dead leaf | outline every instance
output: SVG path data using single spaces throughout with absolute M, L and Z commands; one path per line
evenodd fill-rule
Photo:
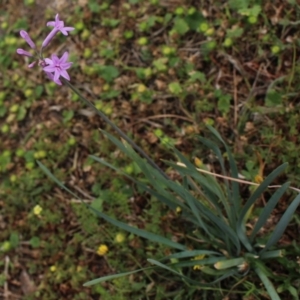
M 21 288 L 24 294 L 24 295 L 28 295 L 36 291 L 37 288 L 36 287 L 34 283 L 30 278 L 27 272 L 23 268 L 23 270 L 20 276 Z

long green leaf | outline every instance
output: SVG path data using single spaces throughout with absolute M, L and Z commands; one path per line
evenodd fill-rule
M 293 215 L 300 203 L 300 194 L 298 194 L 298 195 L 292 202 L 284 213 L 274 230 L 264 248 L 264 249 L 261 250 L 260 254 L 265 252 L 266 251 L 272 246 L 281 238 Z
M 211 255 L 215 255 L 222 256 L 222 254 L 218 252 L 214 251 L 204 250 L 188 250 L 186 251 L 179 252 L 168 256 L 165 258 L 164 259 L 176 258 L 179 259 L 183 258 L 194 257 L 200 255 L 206 255 L 210 256 Z
M 273 285 L 266 275 L 264 273 L 259 267 L 255 267 L 254 269 L 257 274 L 261 280 L 265 287 L 268 293 L 272 300 L 281 300 L 275 289 Z
M 153 269 L 153 267 L 146 267 L 148 268 L 144 268 L 132 271 L 115 274 L 105 276 L 95 279 L 92 280 L 84 283 L 83 286 L 87 287 L 90 286 L 104 282 L 110 280 L 122 277 L 133 274 L 143 271 L 151 269 Z
M 271 183 L 279 174 L 283 172 L 283 170 L 287 167 L 288 163 L 284 163 L 278 167 L 272 172 L 268 175 L 266 179 L 259 185 L 252 195 L 248 200 L 242 210 L 238 219 L 236 231 L 238 236 L 240 240 L 249 252 L 253 252 L 253 247 L 245 233 L 245 230 L 244 219 L 247 213 L 250 208 L 261 194 L 266 190 Z
M 268 251 L 261 253 L 259 256 L 261 260 L 265 259 L 274 258 L 283 257 L 285 253 L 286 252 L 282 249 L 278 250 Z
M 217 131 L 211 126 L 207 124 L 208 129 L 222 142 L 225 147 L 226 151 L 227 152 L 230 166 L 231 177 L 236 178 L 238 178 L 238 169 L 232 154 L 229 147 L 228 146 Z M 235 212 L 237 218 L 240 211 L 241 205 L 240 197 L 239 186 L 238 182 L 232 181 L 231 186 L 232 184 L 232 201 Z
M 181 166 L 177 164 L 168 161 L 164 161 L 167 165 L 171 166 L 173 169 L 177 170 L 182 177 L 186 177 L 190 178 L 189 184 L 194 191 L 198 193 L 198 191 L 195 187 L 195 185 L 202 191 L 203 189 L 203 193 L 202 196 L 204 196 L 206 200 L 210 203 L 210 206 L 213 206 L 213 210 L 217 213 L 215 214 L 223 218 L 224 220 L 224 214 L 222 213 L 223 209 L 221 209 L 220 204 L 218 199 L 219 199 L 220 194 L 216 194 L 215 182 L 212 183 L 209 179 L 199 173 L 196 169 L 192 169 L 192 170 L 187 167 Z M 198 181 L 196 182 L 191 183 L 191 179 Z M 196 180 L 194 179 L 200 179 L 201 177 L 201 180 Z M 201 183 L 200 184 L 199 181 L 201 181 Z M 199 183 L 197 186 L 197 182 Z
M 226 269 L 239 266 L 246 262 L 247 261 L 243 258 L 233 258 L 235 259 L 230 259 L 219 261 L 214 264 L 214 267 L 218 270 Z
M 91 206 L 85 203 L 85 204 L 89 209 L 93 211 L 100 217 L 104 219 L 110 223 L 122 229 L 151 241 L 167 245 L 169 247 L 181 250 L 186 250 L 185 246 L 178 243 L 172 241 L 168 239 L 152 233 L 130 226 L 125 223 L 116 220 L 97 210 Z M 54 181 L 62 188 L 71 194 L 76 198 L 80 200 L 81 200 L 78 196 L 71 191 L 61 182 L 40 162 L 38 162 L 39 165 L 44 172 Z
M 182 171 L 186 173 L 185 174 L 192 177 L 198 182 L 199 182 L 200 186 L 205 186 L 212 192 L 217 195 L 222 202 L 224 201 L 225 197 L 225 196 L 220 186 L 216 180 L 211 176 L 205 176 L 198 171 L 194 165 L 190 163 L 190 161 L 185 158 L 177 149 L 174 149 L 175 154 L 177 155 L 179 159 L 186 167 L 184 169 L 181 165 Z M 174 168 L 179 167 L 178 165 L 167 162 L 171 165 L 172 164 Z
M 264 208 L 259 218 L 254 227 L 250 236 L 250 241 L 253 241 L 254 238 L 257 233 L 264 225 L 271 214 L 276 205 L 282 196 L 288 188 L 290 184 L 291 183 L 287 182 L 278 189 L 272 196 L 265 207 Z
M 212 265 L 218 262 L 227 260 L 227 258 L 223 256 L 219 256 L 217 257 L 210 257 L 201 259 L 193 260 L 182 261 L 172 264 L 172 266 L 177 267 L 189 267 L 197 265 Z
M 172 273 L 173 273 L 191 283 L 194 284 L 201 286 L 204 286 L 204 284 L 202 284 L 198 281 L 193 280 L 186 276 L 180 273 L 172 268 L 156 260 L 152 259 L 147 259 L 148 263 L 149 261 L 150 263 L 167 270 Z
M 134 183 L 138 185 L 143 189 L 160 200 L 160 201 L 168 206 L 173 210 L 175 210 L 178 206 L 182 208 L 182 209 L 186 211 L 190 211 L 190 209 L 181 202 L 176 199 L 172 194 L 166 191 L 161 192 L 159 193 L 152 189 L 147 185 L 146 184 L 139 181 L 138 181 L 121 170 L 117 168 L 111 164 L 100 158 L 94 155 L 89 155 L 89 158 L 90 157 L 96 161 L 108 167 L 121 174 L 130 180 Z
M 157 243 L 166 245 L 172 248 L 183 250 L 186 250 L 186 246 L 183 245 L 172 241 L 168 239 L 158 235 L 127 225 L 127 224 L 114 219 L 99 211 L 90 206 L 88 207 L 95 212 L 98 216 L 104 219 L 113 225 L 118 227 L 133 234 L 137 235 L 144 238 Z
M 223 197 L 221 200 L 227 215 L 230 223 L 233 228 L 235 227 L 236 221 L 235 208 L 233 205 L 231 192 L 229 188 L 229 184 L 227 179 L 224 180 L 227 192 L 227 197 Z M 200 141 L 209 148 L 212 149 L 218 158 L 219 162 L 220 163 L 223 175 L 228 176 L 227 172 L 225 171 L 225 167 L 223 158 L 220 150 L 217 146 L 216 144 L 211 141 L 201 137 L 199 137 Z
M 298 292 L 296 288 L 290 285 L 287 287 L 287 289 L 294 298 L 294 300 L 299 300 L 299 297 Z
M 194 216 L 197 220 L 198 222 L 198 226 L 204 230 L 209 236 L 213 236 L 212 235 L 208 228 L 201 217 L 200 212 L 197 208 L 197 199 L 192 196 L 188 191 L 184 189 L 184 187 L 175 182 L 169 181 L 168 184 L 169 188 L 170 188 L 186 202 L 190 208 Z
M 69 189 L 59 180 L 50 172 L 48 168 L 39 161 L 37 161 L 37 162 L 39 166 L 45 174 L 59 186 L 63 189 L 65 190 L 75 198 L 81 200 L 78 196 Z M 83 202 L 85 206 L 89 206 L 84 202 Z
M 205 287 L 209 285 L 213 285 L 237 273 L 236 271 L 232 270 L 230 270 L 212 282 L 206 283 L 201 283 L 198 281 L 193 280 L 186 276 L 180 273 L 166 265 L 161 263 L 161 262 L 151 259 L 147 259 L 149 262 L 155 265 L 165 269 L 175 274 L 190 283 L 200 287 Z M 180 264 L 174 264 L 171 266 L 175 267 L 176 266 Z M 196 261 L 195 261 L 193 262 L 198 262 Z M 198 263 L 201 264 L 201 262 Z
M 209 209 L 191 195 L 188 197 L 192 197 L 199 208 L 198 210 L 200 214 L 206 217 L 207 222 L 214 223 L 221 230 L 218 235 L 220 238 L 226 242 L 227 246 L 228 251 L 231 251 L 231 247 L 226 241 L 227 237 L 230 239 L 235 246 L 235 251 L 233 252 L 240 252 L 240 244 L 238 239 L 234 231 L 223 219 L 223 218 L 218 217 Z M 186 170 L 186 168 L 172 163 L 170 163 L 175 169 L 180 170 Z

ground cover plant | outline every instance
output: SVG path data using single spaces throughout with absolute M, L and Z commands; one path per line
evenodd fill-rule
M 111 131 L 94 113 L 78 101 L 78 97 L 63 87 L 58 88 L 41 73 L 24 68 L 24 60 L 15 53 L 16 48 L 24 48 L 19 39 L 19 30 L 30 31 L 31 38 L 48 35 L 43 24 L 58 12 L 65 22 L 75 27 L 70 39 L 59 38 L 50 44 L 48 49 L 61 55 L 67 50 L 73 63 L 71 77 L 85 95 L 96 99 L 95 106 L 103 111 L 136 141 L 175 181 L 178 175 L 163 160 L 170 160 L 170 151 L 166 147 L 174 145 L 197 165 L 200 158 L 213 171 L 220 172 L 215 156 L 193 136 L 195 132 L 209 138 L 205 124 L 212 124 L 231 147 L 239 172 L 248 180 L 259 182 L 284 161 L 290 163 L 287 172 L 274 183 L 281 184 L 289 179 L 294 187 L 298 185 L 298 125 L 299 31 L 298 26 L 299 6 L 293 0 L 283 3 L 246 1 L 210 2 L 170 1 L 166 3 L 138 1 L 111 2 L 93 1 L 56 2 L 50 7 L 38 2 L 26 1 L 22 5 L 9 1 L 1 3 L 1 39 L 0 43 L 1 77 L 0 105 L 1 123 L 0 161 L 1 171 L 1 229 L 2 295 L 8 299 L 8 291 L 13 298 L 82 299 L 114 298 L 159 299 L 201 299 L 206 297 L 225 298 L 268 298 L 264 287 L 249 273 L 232 288 L 222 284 L 204 289 L 183 287 L 177 276 L 152 269 L 89 288 L 81 288 L 87 280 L 108 274 L 131 270 L 146 266 L 148 257 L 158 260 L 170 251 L 169 247 L 155 244 L 126 233 L 101 221 L 82 206 L 76 199 L 65 193 L 46 177 L 35 161 L 39 160 L 53 171 L 54 175 L 95 208 L 135 226 L 176 240 L 190 238 L 187 225 L 181 222 L 177 211 L 164 208 L 152 197 L 144 193 L 123 176 L 119 176 L 91 160 L 89 154 L 100 156 L 133 177 L 141 175 L 141 170 L 135 163 L 128 159 L 99 132 L 99 127 Z M 286 249 L 286 255 L 269 265 L 274 286 L 282 299 L 298 299 L 298 216 L 295 212 L 291 223 L 278 245 Z M 269 219 L 265 233 L 270 234 L 292 200 L 293 196 L 287 193 L 281 199 Z M 253 209 L 249 217 L 253 224 L 270 198 L 267 194 Z M 241 188 L 245 196 L 252 194 L 254 190 L 243 184 Z M 37 9 L 40 13 L 38 18 L 31 13 Z M 200 278 L 201 271 L 193 270 Z M 65 10 L 74 12 L 68 16 Z

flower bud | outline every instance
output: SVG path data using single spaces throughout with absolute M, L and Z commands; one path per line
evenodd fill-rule
M 34 56 L 32 54 L 27 51 L 24 50 L 20 48 L 15 51 L 20 55 L 31 57 Z
M 57 32 L 58 34 L 58 30 L 55 28 L 52 29 L 52 30 L 45 39 L 42 44 L 42 48 L 45 48 L 50 42 L 56 34 Z
M 26 41 L 31 48 L 35 49 L 36 47 L 34 43 L 31 39 L 26 31 L 22 30 L 20 32 L 20 36 Z

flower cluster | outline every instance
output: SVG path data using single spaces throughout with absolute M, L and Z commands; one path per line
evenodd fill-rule
M 36 58 L 33 62 L 28 65 L 29 68 L 32 68 L 38 61 L 38 65 L 43 68 L 44 71 L 49 79 L 60 85 L 62 84 L 59 78 L 62 77 L 67 80 L 71 80 L 66 70 L 70 68 L 73 62 L 68 62 L 68 52 L 64 53 L 61 58 L 54 54 L 51 55 L 51 58 L 43 58 L 42 53 L 43 49 L 47 46 L 57 33 L 60 32 L 64 35 L 68 35 L 68 32 L 75 29 L 72 27 L 65 27 L 64 22 L 59 19 L 59 15 L 57 14 L 54 21 L 48 22 L 47 25 L 53 27 L 53 28 L 43 42 L 40 52 L 36 51 L 36 46 L 26 31 L 22 30 L 20 31 L 20 35 L 35 52 L 34 54 L 22 49 L 17 49 L 17 53 L 24 56 Z

